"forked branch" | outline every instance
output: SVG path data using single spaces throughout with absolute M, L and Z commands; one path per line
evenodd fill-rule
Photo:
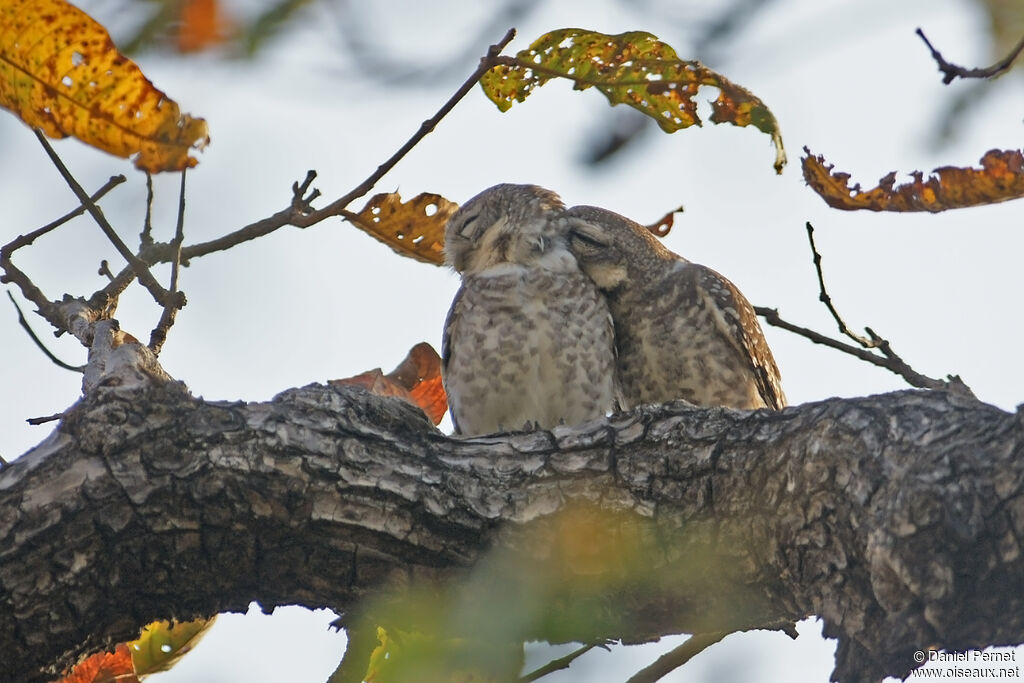
M 880 367 L 885 368 L 902 377 L 911 386 L 930 389 L 950 389 L 973 396 L 973 392 L 958 376 L 950 375 L 947 380 L 931 378 L 916 371 L 892 349 L 889 341 L 879 336 L 869 327 L 865 327 L 866 336 L 857 335 L 848 326 L 834 305 L 825 285 L 821 255 L 816 246 L 813 235 L 814 227 L 807 221 L 806 228 L 819 286 L 819 299 L 827 308 L 843 334 L 858 343 L 859 347 L 842 342 L 812 330 L 789 322 L 781 318 L 776 308 L 754 306 L 755 312 L 770 325 L 792 332 L 811 341 L 843 352 Z

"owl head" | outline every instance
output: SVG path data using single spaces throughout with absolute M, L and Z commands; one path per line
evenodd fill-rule
M 553 250 L 566 248 L 565 223 L 560 219 L 565 206 L 556 193 L 535 185 L 499 184 L 483 191 L 466 202 L 450 219 L 446 228 L 444 249 L 447 263 L 462 274 L 473 274 L 502 263 L 525 264 L 534 263 Z
M 650 275 L 659 271 L 666 261 L 677 261 L 681 258 L 663 246 L 647 228 L 619 214 L 593 206 L 576 206 L 567 210 L 564 214 L 567 225 L 570 250 L 575 256 L 580 268 L 588 275 L 603 292 L 610 293 L 629 282 L 640 283 L 650 280 Z

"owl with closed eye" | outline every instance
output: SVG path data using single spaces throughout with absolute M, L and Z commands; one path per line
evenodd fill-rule
M 566 209 L 570 247 L 582 270 L 592 279 L 606 299 L 614 321 L 620 406 L 625 410 L 641 404 L 683 399 L 700 406 L 723 406 L 741 409 L 780 409 L 786 405 L 778 369 L 751 304 L 732 282 L 708 267 L 693 263 L 667 249 L 644 226 L 613 212 L 589 205 Z
M 582 273 L 569 247 L 564 205 L 556 193 L 534 185 L 503 184 L 488 188 L 465 203 L 448 221 L 445 237 L 445 260 L 461 275 L 461 285 L 453 301 L 444 328 L 442 346 L 442 376 L 456 433 L 469 435 L 576 424 L 604 415 L 615 408 L 615 367 L 613 329 L 607 304 L 592 280 Z

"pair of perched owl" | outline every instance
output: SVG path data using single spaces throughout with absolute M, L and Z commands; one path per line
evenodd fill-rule
M 556 193 L 533 185 L 501 184 L 488 189 L 467 201 L 446 225 L 445 258 L 463 278 L 446 320 L 442 348 L 444 381 L 456 433 L 469 435 L 579 423 L 617 409 L 682 398 L 701 406 L 781 409 L 785 404 L 777 367 L 750 304 L 732 283 L 709 268 L 689 262 L 665 248 L 646 228 L 610 211 L 587 206 L 566 209 Z

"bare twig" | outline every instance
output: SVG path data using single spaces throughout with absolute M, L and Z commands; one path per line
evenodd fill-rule
M 947 62 L 940 53 L 928 40 L 921 28 L 917 28 L 916 33 L 925 43 L 943 75 L 943 83 L 947 85 L 957 78 L 990 78 L 999 75 L 1008 70 L 1016 59 L 1024 50 L 1024 36 L 1003 60 L 988 67 L 982 68 L 966 68 Z
M 32 244 L 35 240 L 83 213 L 88 209 L 82 204 L 78 207 L 52 222 L 25 235 L 21 235 L 3 247 L 4 252 L 8 255 L 21 248 Z M 90 198 L 91 202 L 96 202 L 116 186 L 125 182 L 126 178 L 122 175 L 113 176 L 98 190 Z
M 681 666 L 708 647 L 719 641 L 726 636 L 729 632 L 714 632 L 716 633 L 694 634 L 681 645 L 663 655 L 653 663 L 638 672 L 629 679 L 626 683 L 653 683 Z
M 585 645 L 560 658 L 553 660 L 518 679 L 517 683 L 529 683 L 555 671 L 569 668 L 570 664 L 576 659 L 596 647 L 600 647 L 608 650 L 607 643 L 594 643 Z
M 105 276 L 110 280 L 114 280 L 114 276 L 109 268 L 109 263 L 106 259 L 102 260 L 97 272 L 98 275 Z
M 34 240 L 86 211 L 84 204 L 59 219 L 25 235 L 20 236 L 0 249 L 0 269 L 4 270 L 0 278 L 1 283 L 12 283 L 18 286 L 24 297 L 35 304 L 40 314 L 60 333 L 63 329 L 63 324 L 56 312 L 54 305 L 32 281 L 27 275 L 15 266 L 11 260 L 12 253 L 18 249 L 32 244 Z M 126 180 L 123 176 L 114 176 L 90 197 L 93 202 L 97 201 L 112 189 Z
M 146 175 L 147 198 L 146 203 L 146 211 L 143 229 L 140 235 L 140 249 L 144 249 L 153 245 L 154 241 L 152 237 L 152 212 L 154 196 L 152 176 L 147 170 Z
M 806 229 L 812 254 L 813 261 L 817 274 L 819 286 L 819 299 L 827 308 L 838 325 L 840 332 L 857 342 L 864 348 L 874 348 L 879 345 L 869 338 L 858 335 L 851 331 L 834 306 L 825 286 L 822 265 L 822 257 L 816 246 L 813 234 L 815 230 L 809 220 L 806 224 Z
M 171 272 L 169 290 L 172 294 L 179 294 L 177 287 L 182 247 L 184 237 L 183 232 L 185 201 L 185 188 L 186 170 L 182 169 L 181 177 L 178 212 L 175 236 L 171 244 L 174 251 L 174 256 L 171 262 Z M 166 340 L 168 331 L 174 322 L 177 311 L 186 304 L 184 295 L 168 297 L 167 301 L 164 306 L 162 315 L 156 327 L 152 330 L 149 346 L 154 355 L 159 355 L 162 346 Z
M 441 121 L 476 84 L 483 75 L 498 63 L 500 51 L 514 38 L 516 31 L 512 27 L 500 41 L 489 48 L 487 53 L 481 60 L 477 69 L 441 107 L 432 117 L 424 121 L 414 135 L 397 151 L 358 186 L 354 189 L 322 209 L 311 214 L 304 220 L 295 224 L 301 227 L 305 227 L 336 214 L 339 210 L 347 207 L 353 200 L 362 196 L 369 192 L 381 178 L 385 175 Z
M 56 365 L 64 369 L 80 373 L 84 372 L 85 366 L 73 366 L 61 360 L 47 348 L 34 332 L 30 326 L 20 307 L 13 296 L 8 290 L 7 295 L 17 311 L 19 324 L 26 332 L 41 351 Z
M 888 343 L 881 339 L 878 347 L 883 355 L 830 338 L 808 328 L 796 325 L 781 318 L 777 309 L 767 307 L 755 306 L 753 310 L 770 325 L 781 328 L 803 337 L 817 344 L 821 344 L 848 354 L 875 365 L 889 370 L 900 376 L 912 386 L 920 388 L 935 389 L 952 389 L 971 393 L 969 389 L 958 376 L 951 376 L 945 381 L 928 377 L 917 372 L 898 356 L 888 348 Z
M 764 317 L 768 323 L 788 330 L 805 337 L 816 343 L 823 344 L 888 369 L 904 378 L 910 384 L 919 388 L 965 390 L 969 393 L 969 389 L 958 376 L 950 376 L 948 381 L 934 379 L 918 373 L 897 354 L 893 351 L 889 342 L 875 333 L 871 328 L 866 327 L 867 337 L 860 336 L 851 331 L 833 304 L 824 282 L 821 254 L 817 250 L 813 235 L 814 229 L 810 222 L 806 222 L 807 233 L 819 284 L 819 300 L 826 306 L 842 333 L 858 343 L 862 348 L 856 348 L 821 335 L 808 329 L 797 326 L 782 320 L 775 309 L 755 307 L 756 312 Z M 877 348 L 881 356 L 870 351 Z
M 158 303 L 163 305 L 171 295 L 158 283 L 153 275 L 148 271 L 148 264 L 132 253 L 116 233 L 105 217 L 102 211 L 90 198 L 78 182 L 74 178 L 47 140 L 44 134 L 39 129 L 33 129 L 34 133 L 53 163 L 72 190 L 119 253 L 132 267 L 141 284 L 147 289 Z
M 181 262 L 186 263 L 193 258 L 228 249 L 238 244 L 261 237 L 287 225 L 303 228 L 309 227 L 330 217 L 337 216 L 354 200 L 368 193 L 382 177 L 392 169 L 408 152 L 436 127 L 439 123 L 474 86 L 483 75 L 497 63 L 499 53 L 514 38 L 515 30 L 511 28 L 499 42 L 491 46 L 474 72 L 431 118 L 427 119 L 406 143 L 355 188 L 322 209 L 314 210 L 308 204 L 320 194 L 315 188 L 308 196 L 303 196 L 315 176 L 313 171 L 308 172 L 304 183 L 293 185 L 293 200 L 290 206 L 266 218 L 210 241 L 186 246 L 181 251 Z M 174 257 L 170 245 L 157 245 L 146 253 L 146 260 L 152 263 L 169 261 Z
M 31 425 L 38 425 L 62 419 L 66 415 L 63 412 L 47 416 L 31 418 L 29 418 L 25 421 Z

